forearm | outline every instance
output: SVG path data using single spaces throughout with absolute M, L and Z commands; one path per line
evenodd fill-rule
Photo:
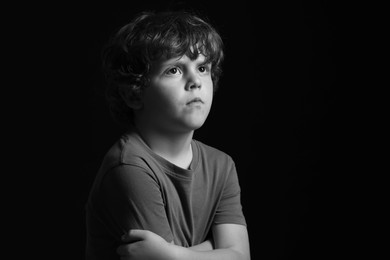
M 216 260 L 250 260 L 248 239 L 245 226 L 222 224 L 214 228 L 214 235 L 212 240 L 208 240 L 196 246 L 187 248 L 185 247 L 174 245 L 173 240 L 170 244 L 164 239 L 151 231 L 143 230 L 132 230 L 123 236 L 122 241 L 126 243 L 118 247 L 117 252 L 121 257 L 121 259 L 137 259 L 160 260 Z
M 207 240 L 202 243 L 188 248 L 195 251 L 209 251 L 214 249 L 213 244 L 211 240 Z
M 191 248 L 186 248 L 178 246 L 172 245 L 172 251 L 174 258 L 172 259 L 183 260 L 220 260 L 218 259 L 225 260 L 248 260 L 251 258 L 244 253 L 232 248 L 218 249 L 203 251 L 192 250 Z
M 173 245 L 171 249 L 175 259 L 179 259 L 190 260 L 194 259 L 197 260 L 216 260 L 220 259 L 227 260 L 250 260 L 249 238 L 248 237 L 246 226 L 233 224 L 222 224 L 213 226 L 213 235 L 212 240 L 208 246 L 212 247 L 202 251 L 197 251 L 186 248 L 180 247 Z

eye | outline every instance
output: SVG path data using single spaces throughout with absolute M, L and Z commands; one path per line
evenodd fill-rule
M 175 75 L 179 73 L 180 72 L 178 68 L 177 67 L 173 67 L 173 68 L 168 69 L 166 73 L 166 74 L 171 75 Z
M 202 73 L 205 73 L 210 71 L 210 64 L 207 64 L 199 66 L 198 70 Z

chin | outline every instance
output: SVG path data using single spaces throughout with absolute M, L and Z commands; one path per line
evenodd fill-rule
M 200 128 L 204 125 L 205 121 L 206 120 L 193 120 L 189 122 L 186 122 L 186 126 L 189 130 L 193 131 L 191 130 L 196 130 Z

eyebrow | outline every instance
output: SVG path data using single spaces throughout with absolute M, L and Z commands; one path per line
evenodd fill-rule
M 178 65 L 185 66 L 187 63 L 187 61 L 184 61 L 179 58 L 180 59 L 173 59 L 161 62 L 161 66 L 165 67 L 173 65 Z M 202 65 L 209 64 L 212 62 L 204 58 L 200 58 L 202 59 L 191 60 L 189 61 L 194 62 L 198 65 Z

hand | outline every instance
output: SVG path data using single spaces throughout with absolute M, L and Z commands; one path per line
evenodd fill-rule
M 161 237 L 154 233 L 150 231 L 144 230 L 138 230 L 134 229 L 122 236 L 122 241 L 127 244 L 124 244 L 118 247 L 117 252 L 120 256 L 122 260 L 131 260 L 135 259 L 140 260 L 146 259 L 151 260 L 170 260 L 174 258 L 173 253 L 173 249 L 172 245 L 167 242 Z

